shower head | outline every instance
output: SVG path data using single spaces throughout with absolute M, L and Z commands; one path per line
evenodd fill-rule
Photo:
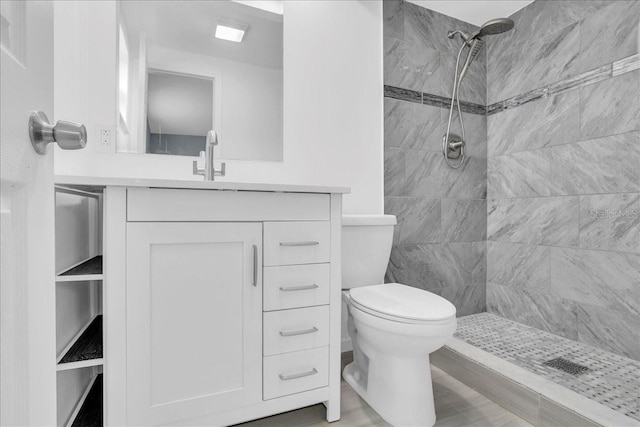
M 457 33 L 462 37 L 465 43 L 469 48 L 469 52 L 459 77 L 459 82 L 465 76 L 472 62 L 478 55 L 484 46 L 484 40 L 482 40 L 483 36 L 500 34 L 510 30 L 514 27 L 514 22 L 508 18 L 497 18 L 489 21 L 484 24 L 474 33 L 470 35 L 463 31 L 460 30 L 450 31 L 447 36 L 452 39 Z
M 480 29 L 471 37 L 474 38 L 480 38 L 489 35 L 494 35 L 503 33 L 510 30 L 514 27 L 514 21 L 508 18 L 497 18 L 489 21 L 482 25 Z
M 488 35 L 495 35 L 503 33 L 510 30 L 514 27 L 514 22 L 508 18 L 498 18 L 485 22 L 476 32 L 471 35 L 462 30 L 452 30 L 447 33 L 448 38 L 452 39 L 459 34 L 466 44 L 466 45 L 470 47 L 474 40 L 481 38 Z
M 485 42 L 480 38 L 473 39 L 469 48 L 469 52 L 466 60 L 460 73 L 459 81 L 462 81 L 468 70 L 470 65 L 477 56 L 484 46 Z

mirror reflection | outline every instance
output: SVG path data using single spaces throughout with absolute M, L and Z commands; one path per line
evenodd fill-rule
M 216 159 L 282 161 L 282 2 L 258 1 L 126 1 L 119 2 L 118 51 L 119 55 L 118 74 L 119 85 L 117 146 L 119 152 L 190 156 L 197 156 L 204 148 L 207 131 L 216 130 L 220 142 L 216 149 Z
M 214 128 L 213 111 L 213 80 L 209 79 L 149 70 L 148 74 L 147 95 L 147 124 L 146 153 L 197 156 L 204 150 L 207 131 Z

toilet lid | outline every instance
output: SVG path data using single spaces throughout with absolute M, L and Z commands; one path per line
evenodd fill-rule
M 401 321 L 417 322 L 442 321 L 455 316 L 456 312 L 455 306 L 445 299 L 428 291 L 396 283 L 359 287 L 350 289 L 350 296 L 355 305 L 364 308 L 368 311 L 382 314 L 386 318 L 395 318 Z

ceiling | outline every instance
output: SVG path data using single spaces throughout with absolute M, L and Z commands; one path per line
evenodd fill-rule
M 283 15 L 231 1 L 169 1 L 129 0 L 121 2 L 122 8 L 121 18 L 129 36 L 135 41 L 144 33 L 148 44 L 175 50 L 216 57 L 276 69 L 282 69 L 283 39 Z M 238 43 L 218 39 L 213 36 L 218 18 L 236 21 L 249 25 L 243 41 Z
M 508 17 L 525 6 L 533 2 L 533 0 L 519 1 L 521 0 L 500 0 L 496 1 L 470 0 L 448 0 L 443 1 L 421 0 L 407 0 L 412 3 L 421 6 L 472 24 L 476 26 L 480 26 L 491 19 L 502 17 Z

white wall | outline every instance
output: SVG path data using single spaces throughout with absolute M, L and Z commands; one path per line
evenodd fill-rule
M 281 161 L 283 157 L 282 136 L 283 127 L 282 112 L 283 75 L 281 70 L 261 67 L 250 64 L 154 46 L 147 46 L 147 65 L 150 69 L 165 70 L 186 74 L 210 77 L 214 79 L 216 98 L 214 103 L 215 111 L 214 129 L 218 132 L 220 140 L 220 158 L 229 159 L 260 159 L 270 161 Z
M 283 163 L 239 161 L 228 161 L 226 181 L 289 183 L 316 185 L 337 185 L 351 187 L 352 194 L 345 196 L 344 213 L 383 213 L 383 98 L 382 1 L 336 1 L 285 1 L 284 28 L 284 87 L 283 102 L 284 120 Z M 56 152 L 55 172 L 59 175 L 120 176 L 153 178 L 202 179 L 191 175 L 191 158 L 156 155 L 97 153 L 95 141 L 100 127 L 109 127 L 115 136 L 116 110 L 116 8 L 114 1 L 92 2 L 55 2 L 55 44 L 56 48 L 55 105 L 56 118 L 85 122 L 90 138 L 88 148 L 81 152 Z

